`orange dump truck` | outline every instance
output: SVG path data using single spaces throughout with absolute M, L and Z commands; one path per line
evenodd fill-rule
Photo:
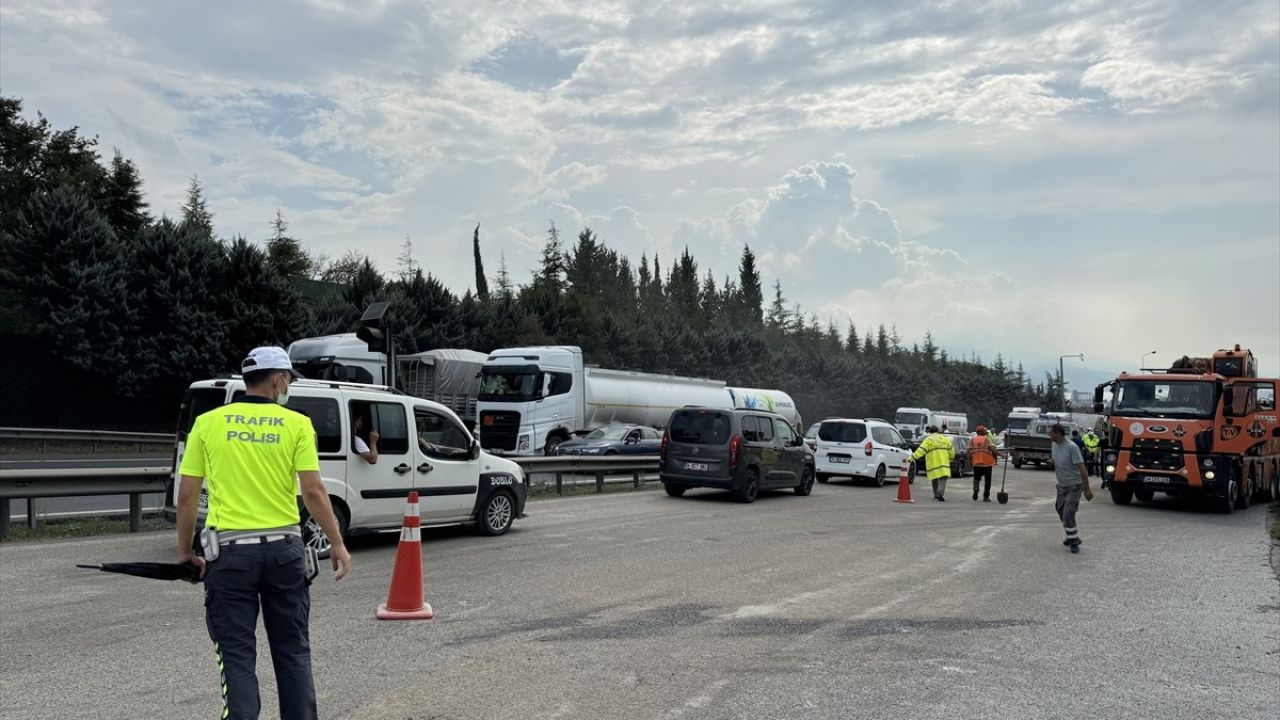
M 1128 505 L 1135 498 L 1150 501 L 1157 492 L 1173 495 L 1199 495 L 1209 498 L 1221 513 L 1247 508 L 1251 502 L 1280 498 L 1280 423 L 1277 419 L 1276 394 L 1280 380 L 1257 378 L 1256 363 L 1251 351 L 1237 347 L 1216 352 L 1212 358 L 1182 358 L 1165 372 L 1124 373 L 1095 390 L 1095 411 L 1107 413 L 1109 428 L 1104 439 L 1103 472 L 1115 504 Z M 1105 389 L 1111 388 L 1111 402 L 1104 406 Z

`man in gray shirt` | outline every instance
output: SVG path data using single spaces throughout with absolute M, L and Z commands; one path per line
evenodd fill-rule
M 1066 427 L 1056 423 L 1050 431 L 1052 458 L 1055 468 L 1057 496 L 1055 507 L 1063 525 L 1066 535 L 1064 545 L 1068 546 L 1072 553 L 1078 553 L 1081 542 L 1076 524 L 1076 517 L 1082 492 L 1087 500 L 1091 501 L 1093 497 L 1083 456 L 1078 446 L 1068 440 Z

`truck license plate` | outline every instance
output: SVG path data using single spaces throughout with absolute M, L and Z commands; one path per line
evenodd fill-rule
M 1147 484 L 1169 484 L 1173 481 L 1171 478 L 1164 476 L 1151 476 L 1149 475 L 1142 478 L 1143 482 Z
M 850 456 L 838 455 L 830 455 L 828 459 L 834 464 L 849 464 L 851 460 Z
M 696 463 L 686 462 L 683 469 L 691 471 L 705 472 L 709 470 L 709 465 L 705 463 Z

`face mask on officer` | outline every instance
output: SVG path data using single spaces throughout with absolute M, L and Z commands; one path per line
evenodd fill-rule
M 283 406 L 287 404 L 289 399 L 288 387 L 290 383 L 287 375 L 283 373 L 280 373 L 276 375 L 283 383 L 283 389 L 279 389 L 277 385 L 277 390 L 276 403 Z

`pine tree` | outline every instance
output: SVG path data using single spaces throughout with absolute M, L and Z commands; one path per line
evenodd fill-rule
M 888 357 L 890 348 L 889 337 L 885 325 L 881 323 L 877 330 L 875 349 L 876 354 L 882 357 Z
M 924 344 L 921 350 L 925 362 L 931 364 L 937 360 L 938 348 L 930 331 L 926 331 L 924 340 Z
M 193 175 L 190 181 L 185 202 L 181 208 L 181 224 L 185 227 L 191 229 L 201 235 L 210 239 L 214 239 L 213 216 L 208 209 L 198 177 Z
M 110 165 L 110 174 L 107 180 L 106 192 L 100 203 L 104 217 L 114 230 L 118 238 L 123 239 L 133 237 L 141 227 L 151 221 L 146 209 L 148 205 L 143 198 L 140 178 L 136 166 L 116 149 Z
M 397 256 L 397 278 L 402 283 L 408 282 L 417 272 L 419 268 L 413 256 L 413 246 L 410 238 L 407 233 L 401 247 L 400 253 Z
M 856 355 L 860 352 L 859 341 L 856 326 L 851 320 L 848 327 L 848 332 L 845 345 L 845 352 L 850 355 Z
M 179 225 L 164 220 L 145 228 L 138 235 L 129 258 L 129 293 L 137 313 L 138 327 L 146 329 L 128 338 L 130 361 L 121 374 L 120 385 L 126 392 L 140 398 L 173 402 L 179 396 L 191 377 L 211 377 L 228 370 L 224 359 L 229 350 L 217 299 L 222 294 L 228 280 L 226 258 L 220 245 L 205 234 L 199 225 Z
M 267 242 L 267 262 L 280 277 L 290 280 L 309 277 L 311 273 L 311 259 L 302 247 L 300 242 L 287 234 L 288 225 L 278 208 L 275 217 L 270 223 L 272 230 L 272 236 Z
M 555 223 L 551 223 L 547 235 L 547 239 L 542 252 L 540 267 L 535 284 L 540 281 L 546 288 L 558 294 L 564 290 L 565 276 L 565 262 L 563 248 Z
M 124 250 L 110 227 L 84 196 L 62 189 L 32 197 L 16 235 L 5 241 L 5 254 L 9 261 L 0 268 L 0 279 L 15 289 L 29 311 L 35 333 L 45 338 L 59 359 L 77 368 L 109 374 L 119 370 L 127 358 L 126 338 L 138 334 L 129 301 Z
M 476 291 L 477 296 L 482 303 L 488 302 L 489 298 L 489 291 L 487 278 L 484 269 L 480 248 L 479 223 L 477 223 L 473 235 L 473 251 Z
M 768 327 L 777 332 L 785 331 L 788 327 L 790 323 L 790 315 L 787 309 L 786 301 L 783 295 L 780 281 L 775 281 L 775 289 L 774 299 L 771 304 L 766 320 Z
M 738 282 L 741 318 L 746 323 L 753 327 L 759 327 L 763 320 L 763 296 L 761 282 L 754 255 L 748 246 L 744 245 L 743 253 L 740 261 Z
M 505 251 L 500 254 L 499 271 L 496 280 L 500 298 L 507 299 L 511 298 L 514 294 L 513 285 L 505 258 Z

